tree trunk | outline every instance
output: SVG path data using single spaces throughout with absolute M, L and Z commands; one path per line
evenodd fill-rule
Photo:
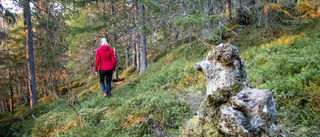
M 138 41 L 136 44 L 136 62 L 137 66 L 137 70 L 140 74 L 140 64 L 141 66 L 140 61 L 140 47 Z M 138 35 L 138 37 L 139 37 L 139 36 Z
M 177 27 L 174 27 L 173 31 L 174 29 L 173 36 L 173 43 L 172 41 L 173 45 L 172 43 L 173 47 L 177 47 L 178 46 L 177 42 L 179 35 L 179 29 Z
M 7 98 L 5 98 L 5 103 L 7 111 L 10 112 L 10 106 L 9 99 Z
M 113 42 L 113 48 L 115 56 L 116 62 L 115 74 L 114 74 L 117 80 L 119 79 L 118 76 L 118 59 L 116 47 L 117 38 L 114 28 L 114 23 L 112 23 L 113 37 L 114 41 Z M 115 1 L 111 0 L 111 12 L 113 20 L 114 22 L 115 20 L 115 15 L 114 6 L 113 2 Z
M 245 4 L 243 1 L 244 0 L 239 0 L 238 2 L 237 15 L 237 19 L 239 24 L 247 25 L 248 23 L 248 18 L 246 14 L 245 15 L 245 11 L 246 9 L 244 8 Z
M 137 58 L 136 51 L 136 41 L 132 40 L 133 42 L 132 46 L 131 44 L 132 48 L 131 46 L 132 52 L 132 65 L 131 63 L 132 67 L 135 67 L 137 63 L 136 62 L 136 56 Z
M 269 2 L 273 3 L 277 3 L 277 0 L 272 0 Z
M 49 78 L 51 85 L 52 89 L 51 87 L 52 91 L 51 89 L 52 92 L 51 95 L 55 98 L 59 98 L 59 94 L 58 87 L 54 78 L 52 75 L 52 73 L 49 74 Z
M 147 57 L 146 46 L 146 37 L 143 33 L 142 31 L 145 30 L 145 26 L 144 13 L 145 9 L 143 4 L 139 2 L 138 6 L 139 12 L 139 17 L 140 21 L 139 21 L 140 37 L 140 73 L 144 72 L 147 67 L 147 60 L 146 55 Z
M 31 20 L 30 1 L 31 0 L 24 0 L 24 6 L 23 10 L 24 14 L 25 35 L 26 39 L 26 54 L 27 66 L 28 78 L 28 82 L 30 97 L 30 107 L 32 108 L 38 104 L 37 97 L 36 85 L 35 74 L 34 60 L 33 49 L 33 42 L 32 37 L 33 39 L 32 31 Z
M 52 84 L 54 96 L 55 98 L 59 98 L 59 92 L 57 82 L 58 81 L 54 78 L 52 78 Z
M 9 96 L 10 94 L 9 103 L 10 108 L 9 106 L 10 109 L 10 111 L 13 115 L 14 113 L 14 106 L 13 108 L 14 104 L 13 98 L 14 100 L 13 95 L 13 89 L 11 85 L 10 85 L 9 89 L 10 88 Z
M 114 48 L 114 51 L 116 62 L 115 74 L 114 74 L 116 79 L 118 80 L 119 79 L 118 76 L 118 67 L 119 69 L 118 64 L 118 60 L 117 51 L 115 47 L 115 44 L 113 50 Z
M 227 0 L 226 3 L 226 17 L 229 23 L 232 19 L 232 17 L 231 10 L 232 12 L 231 7 L 231 0 Z
M 23 91 L 22 86 L 20 82 L 19 77 L 17 77 L 17 81 L 20 89 L 21 95 L 25 101 L 27 105 L 29 112 L 35 120 L 36 120 L 36 119 L 32 113 L 31 108 L 29 102 L 25 97 Z M 17 71 L 18 70 L 15 70 L 17 74 L 18 74 Z
M 45 78 L 41 78 L 40 76 L 40 83 L 42 92 L 44 97 L 48 96 L 47 95 L 46 91 L 45 90 L 45 82 L 44 84 Z M 42 79 L 43 79 L 43 80 L 42 81 Z
M 9 101 L 9 105 L 10 105 L 9 109 L 12 114 L 14 114 L 13 107 L 13 91 L 12 84 L 9 84 L 9 98 L 10 96 Z M 8 76 L 10 82 L 11 80 L 10 81 L 11 77 L 11 71 L 10 62 L 8 59 L 6 66 L 7 64 L 8 70 Z M 7 38 L 4 39 L 4 40 L 7 50 L 7 52 L 6 53 L 9 58 L 10 56 L 9 51 L 10 51 L 7 40 Z M 2 18 L 2 28 L 4 32 L 5 30 L 4 25 L 4 21 Z
M 46 91 L 46 95 L 48 95 L 48 93 L 53 96 L 52 94 L 52 90 L 51 86 L 48 85 L 48 82 L 50 82 L 50 77 L 48 76 L 44 78 L 44 86 L 46 90 L 45 93 Z
M 4 98 L 1 99 L 2 107 L 2 112 L 5 112 L 5 105 Z
M 137 36 L 136 36 L 137 34 L 135 30 L 133 30 L 132 33 L 131 41 L 133 42 L 131 49 L 132 49 L 132 54 L 133 52 L 132 57 L 132 65 L 133 67 L 137 66 L 137 56 L 138 58 L 137 53 L 137 47 L 136 49 L 137 45 L 136 47 L 137 41 Z M 133 10 L 133 23 L 136 24 L 137 24 L 137 18 L 136 20 L 137 16 L 136 18 L 136 12 L 137 11 Z
M 209 21 L 207 21 L 205 22 L 205 26 L 201 31 L 201 37 L 206 40 L 208 40 L 211 32 L 213 31 L 213 22 Z M 213 0 L 206 0 L 203 4 L 204 9 L 203 14 L 208 16 L 213 15 Z
M 130 61 L 129 52 L 130 48 L 129 47 L 129 43 L 127 43 L 125 48 L 126 48 L 125 52 L 126 50 L 125 58 L 126 56 L 126 68 L 129 68 L 130 66 Z
M 244 61 L 239 56 L 239 52 L 237 48 L 230 44 L 220 44 L 210 51 L 206 59 L 194 65 L 195 69 L 204 73 L 207 79 L 207 95 L 205 99 L 202 103 L 197 113 L 197 117 L 190 121 L 200 120 L 201 122 L 188 122 L 189 127 L 182 130 L 183 134 L 193 136 L 192 131 L 192 127 L 196 127 L 197 130 L 201 130 L 202 125 L 219 125 L 218 129 L 228 136 L 241 136 L 246 137 L 255 136 L 274 137 L 272 136 L 280 137 L 284 137 L 287 135 L 276 124 L 276 107 L 272 92 L 265 90 L 261 90 L 248 87 L 246 73 L 244 66 Z M 210 126 L 206 128 L 217 128 L 216 126 Z M 208 134 L 208 132 L 204 132 L 201 134 Z

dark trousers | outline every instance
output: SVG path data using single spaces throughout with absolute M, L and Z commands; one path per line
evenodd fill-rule
M 111 93 L 111 85 L 112 75 L 114 70 L 112 69 L 110 70 L 99 70 L 99 82 L 101 89 L 103 93 L 109 93 L 107 94 Z M 105 82 L 106 79 L 106 84 Z

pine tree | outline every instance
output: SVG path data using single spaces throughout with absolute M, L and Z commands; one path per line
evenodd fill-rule
M 30 1 L 31 0 L 24 0 L 24 9 L 23 7 L 24 15 L 25 32 L 26 38 L 26 49 L 27 53 L 26 53 L 28 76 L 28 83 L 30 95 L 30 106 L 31 108 L 36 106 L 38 105 L 37 96 L 37 92 L 36 85 L 34 61 L 33 46 L 33 38 L 31 20 Z
M 146 29 L 145 26 L 145 18 L 144 14 L 145 10 L 144 5 L 140 2 L 138 3 L 139 15 L 139 24 L 140 34 L 139 32 L 140 37 L 139 42 L 140 40 L 140 46 L 139 44 L 140 50 L 140 72 L 144 72 L 147 67 L 147 59 L 146 42 L 146 37 L 143 31 Z

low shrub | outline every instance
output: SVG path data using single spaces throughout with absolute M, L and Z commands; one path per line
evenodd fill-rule
M 75 114 L 70 114 L 63 112 L 57 113 L 59 112 L 50 112 L 48 113 L 43 115 L 39 118 L 37 120 L 35 123 L 33 128 L 32 129 L 32 135 L 35 136 L 40 137 L 45 136 L 49 136 L 53 133 L 58 132 L 64 132 L 71 129 L 75 128 L 79 126 L 78 119 Z

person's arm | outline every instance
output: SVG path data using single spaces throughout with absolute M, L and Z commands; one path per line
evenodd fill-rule
M 98 50 L 96 51 L 95 62 L 95 72 L 99 71 L 98 70 L 98 68 L 100 64 L 100 58 Z
M 111 55 L 111 60 L 114 67 L 115 70 L 116 68 L 116 61 L 114 53 L 112 49 L 111 50 L 112 54 Z

